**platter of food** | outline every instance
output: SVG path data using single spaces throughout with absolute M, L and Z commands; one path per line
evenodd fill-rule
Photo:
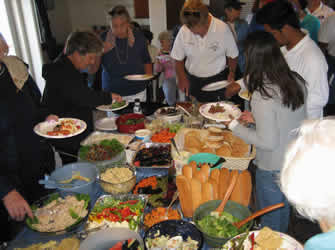
M 97 144 L 104 140 L 109 140 L 116 139 L 126 147 L 129 143 L 134 137 L 134 135 L 124 134 L 119 134 L 103 132 L 96 131 L 92 133 L 86 138 L 86 139 L 81 142 L 81 145 L 86 145 Z
M 231 83 L 226 80 L 222 80 L 224 81 L 219 81 L 208 84 L 204 86 L 201 90 L 204 91 L 208 92 L 213 91 L 219 90 L 226 87 Z
M 57 120 L 59 121 L 50 120 L 52 121 L 45 121 L 37 124 L 34 128 L 34 132 L 40 136 L 47 138 L 59 139 L 72 137 L 77 135 L 80 134 L 86 130 L 87 126 L 87 125 L 84 121 L 74 118 L 61 118 Z
M 131 134 L 135 133 L 136 130 L 143 129 L 145 128 L 145 116 L 142 114 L 128 113 L 130 114 L 121 115 L 121 116 L 117 118 L 116 122 L 118 130 L 121 133 L 126 133 Z
M 81 145 L 80 149 L 79 150 L 79 158 L 82 160 L 92 162 L 100 162 L 110 160 L 117 156 L 119 154 L 124 151 L 124 145 L 120 143 L 117 139 L 113 139 L 109 140 L 106 139 L 99 142 L 99 143 L 87 145 Z
M 100 119 L 95 122 L 95 128 L 99 130 L 106 131 L 113 131 L 117 130 L 116 121 L 115 123 L 116 119 L 115 117 L 107 117 Z
M 182 218 L 181 214 L 178 210 L 170 207 L 168 211 L 166 207 L 159 207 L 151 209 L 151 211 L 145 214 L 144 219 L 144 226 L 147 228 L 149 228 L 158 223 L 163 221 L 170 220 L 179 220 Z
M 173 196 L 177 189 L 177 188 L 172 178 L 167 176 L 150 176 L 139 181 L 135 186 L 133 190 L 134 195 L 135 194 L 140 194 L 149 195 L 148 202 L 152 207 L 161 207 L 168 206 Z
M 97 110 L 109 112 L 111 111 L 115 111 L 120 110 L 125 108 L 130 104 L 126 101 L 124 100 L 120 102 L 116 102 L 116 101 L 111 104 L 107 105 L 101 105 L 95 108 L 97 109 Z
M 224 102 L 211 102 L 213 103 L 208 103 L 201 106 L 199 109 L 200 114 L 206 118 L 212 120 L 214 120 L 218 122 L 222 122 L 229 121 L 233 119 L 237 119 L 239 118 L 241 114 L 241 110 L 237 107 L 232 104 Z
M 147 142 L 149 143 L 143 143 L 138 150 L 134 155 L 132 162 L 132 165 L 136 167 L 153 168 L 167 168 L 171 167 L 172 163 L 171 149 L 171 145 L 170 144 L 162 143 L 151 143 Z
M 182 249 L 187 249 L 191 250 L 202 249 L 203 241 L 203 237 L 199 231 L 192 223 L 180 220 L 166 220 L 168 221 L 163 221 L 154 225 L 145 232 L 144 243 L 147 249 Z
M 250 101 L 251 95 L 249 91 L 244 89 L 241 89 L 239 92 L 239 96 L 243 99 L 248 100 L 246 101 Z
M 128 75 L 124 77 L 126 79 L 130 81 L 139 81 L 150 80 L 155 77 L 153 76 L 155 75 L 143 74 L 134 74 L 132 75 Z
M 89 195 L 83 194 L 79 194 L 68 192 L 63 193 L 55 193 L 48 195 L 33 203 L 31 207 L 33 212 L 34 218 L 26 218 L 26 223 L 29 228 L 35 231 L 42 233 L 62 234 L 67 232 L 72 231 L 81 225 L 86 219 L 90 209 L 90 199 Z
M 304 249 L 301 243 L 300 243 L 289 235 L 280 232 L 272 231 L 269 227 L 265 227 L 261 230 L 248 232 L 248 234 L 244 233 L 236 236 L 224 244 L 223 249 L 226 250 L 243 249 L 241 250 L 258 249 L 256 248 L 265 249 L 287 249 L 302 250 Z
M 135 195 L 128 194 L 124 195 L 104 195 L 99 198 L 98 199 L 95 204 L 89 215 L 88 222 L 87 220 L 86 230 L 91 231 L 89 230 L 100 228 L 127 228 L 134 231 L 138 231 L 141 224 L 143 220 L 144 210 L 147 204 L 147 197 L 144 195 Z

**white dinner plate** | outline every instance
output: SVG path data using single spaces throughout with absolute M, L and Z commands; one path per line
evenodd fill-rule
M 212 120 L 219 122 L 231 121 L 230 115 L 233 116 L 234 119 L 238 119 L 239 118 L 241 114 L 241 110 L 239 108 L 232 104 L 224 102 L 211 102 L 213 103 L 208 103 L 201 106 L 199 109 L 200 114 L 206 118 Z M 212 105 L 217 105 L 217 104 L 223 107 L 226 110 L 223 112 L 217 113 L 211 114 L 213 113 L 209 113 L 209 111 Z
M 245 100 L 250 101 L 251 96 L 248 90 L 244 89 L 241 89 L 238 94 L 241 98 Z
M 226 87 L 231 83 L 226 80 L 224 80 L 222 81 L 214 82 L 206 85 L 200 90 L 208 92 L 212 91 L 215 91 Z
M 130 104 L 126 101 L 125 105 L 122 106 L 117 108 L 112 108 L 112 104 L 106 105 L 101 105 L 95 108 L 97 109 L 97 110 L 109 112 L 111 111 L 115 111 L 120 110 L 125 108 Z
M 112 131 L 117 130 L 116 121 L 115 123 L 116 119 L 115 117 L 106 117 L 96 121 L 95 124 L 95 128 L 100 130 L 107 131 Z
M 57 122 L 55 121 L 45 121 L 37 124 L 34 128 L 34 132 L 40 136 L 47 138 L 59 139 L 72 137 L 77 135 L 80 134 L 86 130 L 87 126 L 87 125 L 84 121 L 74 118 L 60 118 Z M 79 127 L 77 131 L 68 135 L 61 135 L 53 136 L 46 134 L 49 132 L 53 131 L 54 128 L 63 121 L 65 121 L 66 120 L 70 120 L 74 121 L 75 125 Z
M 149 80 L 155 77 L 153 75 L 143 74 L 134 74 L 132 75 L 128 75 L 124 77 L 126 79 L 132 81 L 140 81 Z
M 290 236 L 286 234 L 279 232 L 278 232 L 283 240 L 282 241 L 281 248 L 279 249 L 299 250 L 303 250 L 304 249 L 301 243 L 300 243 L 296 240 Z M 225 243 L 223 247 L 224 250 L 229 250 L 234 249 L 231 247 L 231 243 L 234 239 L 239 238 L 244 234 L 239 234 L 241 235 L 238 235 L 233 238 Z M 243 243 L 244 248 L 242 249 L 247 250 L 248 250 L 251 248 L 251 244 L 249 240 L 245 240 Z M 257 231 L 253 231 L 249 232 L 249 237 L 253 232 L 255 237 L 255 239 L 259 232 L 259 230 Z

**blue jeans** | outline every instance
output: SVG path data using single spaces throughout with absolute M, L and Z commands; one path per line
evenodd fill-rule
M 176 79 L 174 76 L 173 78 L 165 79 L 164 78 L 163 85 L 164 86 L 162 86 L 166 101 L 167 101 L 168 105 L 172 106 L 173 105 L 176 103 Z
M 261 217 L 261 227 L 267 226 L 276 231 L 279 231 L 285 233 L 287 232 L 290 214 L 290 208 L 287 199 L 281 191 L 278 185 L 279 181 L 279 175 L 280 171 L 268 171 L 257 168 L 256 171 L 256 195 L 258 210 L 268 206 L 283 202 L 285 203 L 285 207 L 280 208 L 266 214 Z

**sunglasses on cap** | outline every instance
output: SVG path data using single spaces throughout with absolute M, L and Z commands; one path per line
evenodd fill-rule
M 200 18 L 200 12 L 198 11 L 184 11 L 183 14 L 185 17 L 188 16 L 192 16 Z

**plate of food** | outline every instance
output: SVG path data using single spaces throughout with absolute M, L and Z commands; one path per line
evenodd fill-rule
M 267 227 L 264 227 L 263 229 L 255 231 L 250 231 L 248 234 L 244 233 L 236 236 L 224 244 L 223 249 L 226 250 L 243 249 L 241 250 L 258 249 L 287 249 L 302 250 L 304 249 L 301 243 L 300 243 L 289 235 L 279 232 L 274 231 Z
M 90 211 L 88 222 L 87 220 L 86 230 L 91 231 L 89 230 L 100 228 L 127 228 L 136 232 L 138 231 L 143 219 L 144 212 L 147 202 L 147 196 L 143 195 L 138 195 L 126 194 L 124 195 L 104 195 L 99 198 L 96 202 L 91 212 Z
M 86 130 L 87 126 L 87 125 L 84 121 L 74 118 L 61 118 L 57 120 L 59 121 L 50 120 L 52 121 L 45 121 L 37 124 L 34 128 L 34 132 L 40 136 L 47 138 L 59 139 L 72 137 L 77 135 L 80 134 Z
M 135 154 L 132 163 L 132 165 L 136 167 L 151 168 L 170 168 L 172 164 L 171 147 L 171 145 L 166 143 L 149 143 L 149 142 L 141 145 L 139 149 Z
M 177 189 L 176 185 L 173 180 L 172 177 L 164 176 L 150 176 L 139 181 L 135 186 L 133 190 L 134 195 L 135 194 L 141 194 L 150 195 L 148 201 L 149 204 L 153 207 L 159 207 L 168 206 L 173 196 Z
M 116 118 L 114 117 L 107 117 L 100 119 L 95 122 L 95 128 L 99 130 L 106 131 L 112 131 L 117 130 L 116 122 Z
M 120 102 L 116 102 L 116 101 L 111 104 L 107 105 L 101 105 L 95 108 L 97 109 L 97 110 L 109 112 L 111 111 L 115 111 L 120 110 L 125 108 L 130 104 L 127 101 L 123 100 Z
M 243 99 L 248 100 L 246 101 L 250 101 L 251 95 L 249 91 L 245 89 L 241 89 L 239 92 L 239 96 Z
M 222 80 L 224 81 L 219 81 L 208 84 L 204 86 L 201 90 L 204 91 L 208 92 L 213 91 L 219 90 L 226 87 L 231 83 L 226 80 Z
M 199 109 L 199 111 L 201 115 L 208 119 L 217 121 L 218 122 L 222 122 L 229 121 L 233 119 L 237 119 L 239 118 L 241 114 L 241 110 L 239 108 L 232 104 L 225 102 L 211 102 L 213 103 L 209 103 L 202 105 Z
M 60 193 L 56 192 L 46 196 L 37 201 L 33 203 L 31 207 L 33 212 L 34 218 L 26 218 L 26 223 L 29 228 L 35 231 L 42 233 L 60 234 L 75 230 L 78 227 L 85 221 L 89 212 L 90 206 L 90 199 L 89 195 L 85 194 L 78 194 L 70 192 L 64 192 Z
M 132 75 L 128 75 L 124 77 L 126 79 L 130 81 L 139 81 L 150 80 L 155 77 L 153 76 L 155 75 L 143 74 L 134 74 Z

